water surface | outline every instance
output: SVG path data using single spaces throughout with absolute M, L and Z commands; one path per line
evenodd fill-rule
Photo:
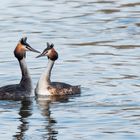
M 80 96 L 76 97 L 52 98 L 40 99 L 32 97 L 31 99 L 23 101 L 0 101 L 0 136 L 2 140 L 13 139 L 40 139 L 69 140 L 82 140 L 101 139 L 106 140 L 111 139 L 116 140 L 120 139 L 127 140 L 131 139 L 140 140 L 140 62 L 140 2 L 137 0 L 85 0 L 60 0 L 39 0 L 41 1 L 26 0 L 22 1 L 12 0 L 1 1 L 0 10 L 0 40 L 1 44 L 0 51 L 0 86 L 17 83 L 19 82 L 21 75 L 18 63 L 13 54 L 13 51 L 19 39 L 25 34 L 27 35 L 29 44 L 36 49 L 43 50 L 46 46 L 46 42 L 54 43 L 56 48 L 59 53 L 59 58 L 56 62 L 53 70 L 52 77 L 53 81 L 62 81 L 68 83 L 82 86 L 82 92 Z M 32 53 L 27 53 L 27 63 L 33 80 L 34 88 L 47 63 L 47 58 L 36 59 L 36 54 Z

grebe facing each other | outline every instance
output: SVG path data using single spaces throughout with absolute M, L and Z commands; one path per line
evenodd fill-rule
M 35 92 L 38 95 L 67 95 L 80 94 L 80 86 L 73 86 L 65 83 L 57 82 L 51 82 L 50 78 L 51 76 L 51 71 L 55 61 L 58 59 L 58 54 L 54 48 L 54 45 L 52 44 L 47 43 L 47 48 L 38 56 L 37 57 L 47 56 L 48 58 L 48 63 L 47 68 L 44 73 L 43 72 L 38 82 L 36 87 Z
M 25 60 L 26 55 L 26 51 L 31 51 L 35 52 L 40 53 L 40 52 L 32 48 L 31 47 L 26 41 L 27 41 L 27 37 L 23 37 L 25 38 L 21 38 L 21 39 L 17 45 L 14 51 L 14 54 L 15 56 L 18 60 L 20 65 L 22 76 L 21 80 L 19 84 L 9 85 L 1 87 L 0 88 L 0 99 L 3 100 L 20 100 L 30 96 L 32 89 L 32 84 L 30 76 L 28 70 Z

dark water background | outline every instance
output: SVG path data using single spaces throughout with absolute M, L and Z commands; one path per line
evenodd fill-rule
M 52 42 L 59 53 L 59 58 L 54 67 L 52 78 L 55 81 L 62 81 L 71 84 L 79 84 L 83 87 L 81 96 L 62 99 L 50 98 L 44 100 L 32 98 L 26 101 L 0 101 L 0 140 L 7 140 L 13 139 L 24 140 L 42 140 L 46 139 L 51 140 L 55 139 L 60 140 L 91 140 L 95 139 L 112 140 L 124 139 L 129 140 L 131 139 L 140 140 L 140 0 L 37 0 L 39 1 L 27 0 L 22 1 L 14 0 L 1 1 L 0 8 L 0 86 L 19 82 L 21 75 L 18 63 L 13 54 L 13 51 L 19 39 L 25 34 L 27 35 L 29 44 L 33 47 L 41 51 L 46 47 L 46 42 Z M 40 76 L 47 64 L 47 58 L 36 59 L 34 53 L 28 53 L 26 60 L 35 86 Z

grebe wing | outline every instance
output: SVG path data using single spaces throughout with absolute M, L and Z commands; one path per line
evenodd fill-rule
M 51 85 L 50 84 L 47 88 L 49 92 L 53 95 L 69 95 L 76 94 L 80 94 L 80 86 L 73 86 L 69 84 L 58 82 L 52 82 Z
M 53 82 L 52 81 L 51 86 L 62 89 L 63 88 L 68 88 L 72 87 L 72 85 L 61 82 Z
M 0 88 L 0 99 L 3 100 L 19 100 L 24 99 L 28 97 L 29 97 L 30 93 L 25 90 L 21 88 L 19 84 L 15 84 L 13 85 L 9 85 L 1 87 Z
M 3 92 L 9 92 L 16 91 L 19 87 L 19 85 L 18 84 L 14 84 L 12 85 L 8 85 L 1 87 L 0 88 L 0 93 Z

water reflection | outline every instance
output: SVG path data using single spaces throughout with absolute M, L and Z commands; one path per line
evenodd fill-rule
M 57 123 L 55 119 L 51 116 L 51 111 L 50 106 L 51 100 L 46 100 L 48 99 L 44 100 L 43 98 L 38 98 L 40 97 L 36 98 L 36 100 L 42 113 L 41 113 L 45 118 L 45 123 L 44 121 L 45 126 L 44 126 L 45 128 L 44 129 L 46 130 L 46 134 L 43 135 L 42 138 L 47 138 L 49 140 L 55 140 L 56 138 L 57 133 L 59 133 L 52 127 L 56 124 L 54 123 Z
M 23 140 L 25 136 L 25 132 L 29 129 L 29 123 L 28 119 L 32 114 L 32 103 L 31 99 L 27 99 L 29 100 L 25 100 L 21 101 L 21 107 L 19 111 L 20 119 L 19 117 L 20 124 L 17 129 L 18 129 L 18 130 L 14 136 L 13 137 L 18 140 Z
M 59 80 L 82 85 L 82 93 L 80 97 L 71 99 L 67 98 L 39 99 L 27 106 L 27 112 L 16 104 L 17 102 L 10 102 L 0 101 L 1 110 L 0 111 L 0 139 L 12 139 L 11 135 L 15 134 L 14 139 L 72 139 L 76 140 L 83 139 L 101 139 L 105 140 L 112 139 L 134 139 L 140 140 L 140 135 L 139 131 L 140 125 L 139 109 L 140 101 L 140 74 L 139 70 L 140 62 L 140 0 L 70 0 L 45 0 L 35 1 L 31 0 L 25 1 L 11 0 L 1 1 L 0 10 L 0 26 L 1 32 L 0 37 L 1 41 L 0 72 L 0 86 L 5 80 L 5 84 L 14 83 L 20 79 L 20 71 L 14 71 L 18 69 L 18 65 L 14 62 L 14 58 L 12 52 L 15 46 L 14 44 L 24 31 L 30 37 L 31 45 L 39 50 L 43 50 L 46 41 L 54 43 L 60 53 L 60 58 L 56 65 L 52 75 L 52 79 L 59 81 Z M 28 55 L 35 55 L 27 58 L 31 75 L 33 79 L 34 86 L 40 77 L 40 73 L 46 65 L 46 61 L 33 59 L 37 55 L 33 54 Z M 9 125 L 12 127 L 8 135 Z M 101 105 L 95 104 L 100 102 Z M 21 110 L 19 114 L 19 107 Z
M 55 129 L 55 124 L 57 123 L 57 119 L 56 121 L 55 119 L 52 115 L 51 106 L 51 104 L 55 102 L 62 103 L 67 103 L 69 100 L 70 96 L 50 96 L 44 97 L 38 96 L 36 99 L 36 101 L 39 106 L 39 108 L 41 111 L 42 116 L 46 117 L 45 118 L 45 123 L 44 121 L 45 126 L 44 126 L 45 128 L 44 129 L 46 130 L 46 134 L 43 134 L 42 137 L 43 139 L 46 138 L 49 140 L 56 140 L 57 138 L 58 131 L 56 130 Z

